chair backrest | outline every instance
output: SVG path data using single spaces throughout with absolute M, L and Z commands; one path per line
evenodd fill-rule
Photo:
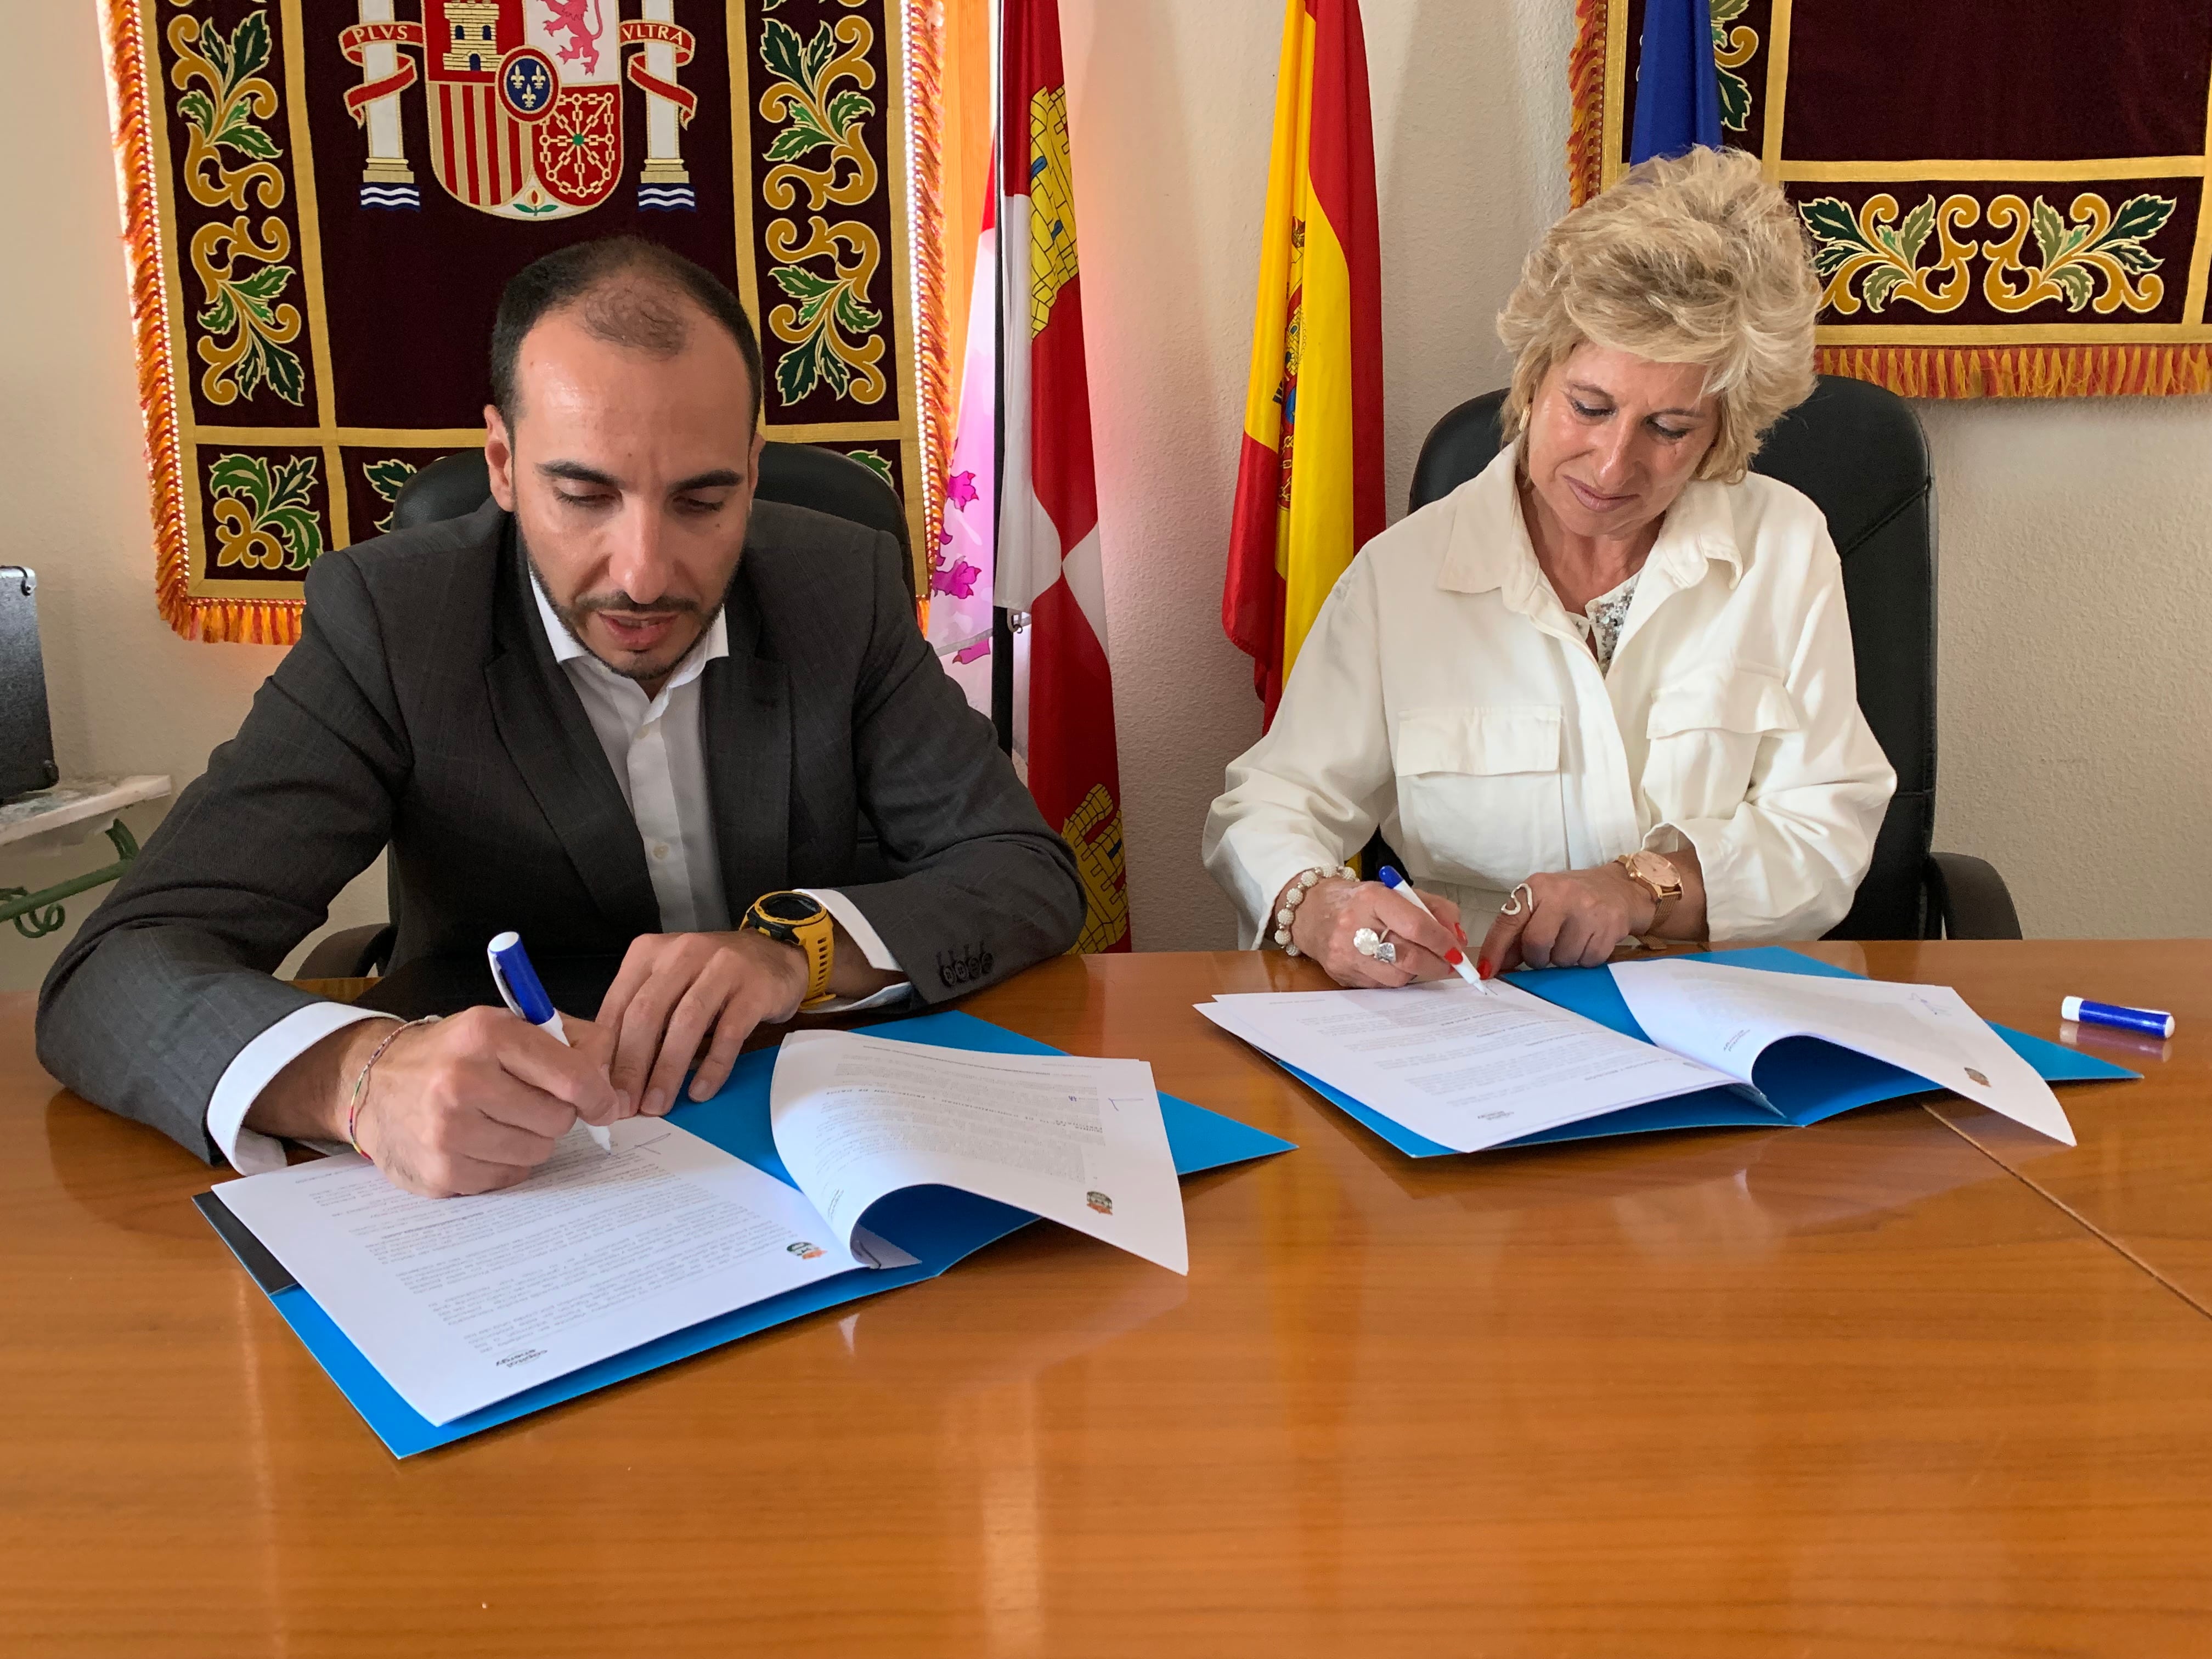
M 770 441 L 763 447 L 758 498 L 819 511 L 894 535 L 902 550 L 901 569 L 910 599 L 915 591 L 911 549 L 904 508 L 897 495 L 873 470 L 844 454 L 811 445 Z M 394 502 L 391 527 L 399 530 L 464 515 L 479 507 L 489 494 L 487 466 L 481 449 L 450 454 L 424 466 L 407 480 Z
M 1753 470 L 1797 488 L 1821 508 L 1839 554 L 1854 645 L 1860 706 L 1899 779 L 1852 909 L 1829 936 L 1847 939 L 1919 938 L 1924 928 L 1925 870 L 1931 845 L 1936 762 L 1935 536 L 1932 475 L 1922 428 L 1907 403 L 1890 392 L 1861 380 L 1822 375 L 1814 394 L 1774 428 L 1753 463 Z M 1498 417 L 1505 393 L 1498 391 L 1462 404 L 1435 423 L 1417 460 L 1410 496 L 1413 509 L 1440 498 L 1490 464 L 1502 444 Z

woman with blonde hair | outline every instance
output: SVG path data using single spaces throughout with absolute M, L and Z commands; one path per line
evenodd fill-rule
M 1819 508 L 1790 487 L 1747 471 L 1764 432 L 1813 391 L 1815 283 L 1795 212 L 1747 154 L 1703 149 L 1644 164 L 1553 227 L 1530 257 L 1498 325 L 1515 365 L 1502 419 L 1509 443 L 1485 472 L 1373 539 L 1338 581 L 1300 652 L 1272 730 L 1231 765 L 1205 830 L 1204 860 L 1241 910 L 1244 945 L 1275 944 L 1312 957 L 1343 985 L 1392 986 L 1444 975 L 1464 947 L 1486 975 L 1517 966 L 1599 964 L 1632 936 L 1742 939 L 1816 937 L 1845 915 L 1896 779 L 1861 714 L 1838 560 Z M 1436 917 L 1344 865 L 1380 827 Z

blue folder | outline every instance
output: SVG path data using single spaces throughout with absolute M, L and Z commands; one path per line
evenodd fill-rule
M 427 1451 L 803 1316 L 939 1275 L 967 1255 L 1037 1219 L 1034 1215 L 966 1192 L 929 1186 L 893 1194 L 870 1209 L 868 1228 L 919 1259 L 913 1267 L 854 1272 L 719 1316 L 563 1376 L 441 1426 L 424 1420 L 395 1392 L 301 1285 L 271 1289 L 264 1278 L 271 1260 L 210 1194 L 203 1199 L 202 1211 L 269 1292 L 273 1304 L 373 1431 L 400 1458 Z M 777 1051 L 769 1048 L 742 1056 L 723 1088 L 709 1100 L 676 1107 L 668 1120 L 793 1186 L 770 1133 L 769 1087 Z M 1177 1172 L 1185 1176 L 1292 1149 L 1294 1144 L 1164 1093 L 1159 1100 Z M 950 1012 L 862 1028 L 874 1034 L 928 1046 L 992 1053 L 1052 1054 L 1062 1052 L 963 1013 Z
M 1864 1104 L 1940 1089 L 1940 1085 L 1890 1064 L 1814 1039 L 1790 1039 L 1771 1046 L 1753 1068 L 1757 1085 L 1778 1109 L 1770 1111 L 1739 1091 L 1717 1087 L 1604 1114 L 1500 1143 L 1515 1147 L 1662 1130 L 1701 1127 L 1808 1126 Z M 1650 1041 L 1628 1009 L 1609 970 L 1601 968 L 1522 971 L 1511 981 L 1540 998 L 1640 1041 Z M 2081 1052 L 1999 1025 L 1992 1028 L 2048 1082 L 2131 1079 L 2141 1074 Z M 1283 1068 L 1403 1152 L 1416 1158 L 1459 1155 L 1293 1066 Z M 1689 956 L 1680 959 L 1820 976 L 1864 977 L 1783 947 L 1763 947 Z

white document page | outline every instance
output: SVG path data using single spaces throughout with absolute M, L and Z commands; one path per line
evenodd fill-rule
M 1951 988 L 1783 973 L 1689 961 L 1662 959 L 1613 964 L 1612 973 L 1633 1015 L 1656 1042 L 1749 1081 L 1759 1054 L 1771 1043 L 1792 1036 L 1820 1038 L 1904 1068 L 2067 1145 L 2075 1144 L 2071 1127 L 2051 1087 Z
M 803 1196 L 772 1176 L 662 1119 L 635 1117 L 613 1125 L 611 1152 L 602 1153 L 578 1125 L 523 1186 L 471 1198 L 429 1200 L 400 1191 L 368 1162 L 349 1153 L 222 1184 L 216 1194 L 283 1264 L 410 1406 L 438 1425 L 678 1328 L 860 1267 Z M 911 1263 L 904 1252 L 864 1237 L 860 1244 L 885 1266 Z
M 943 1049 L 847 1032 L 799 1031 L 783 1040 L 770 1090 L 773 1135 L 787 1167 L 842 1240 L 871 1205 L 896 1189 L 939 1183 L 991 1198 L 1073 1228 L 1182 1273 L 1188 1271 L 1182 1195 L 1149 1065 L 1139 1060 L 1001 1054 Z
M 1432 1140 L 1461 1152 L 1480 1151 L 1545 1129 L 1634 1105 L 1736 1082 L 1723 1073 L 1620 1034 L 1498 980 L 1475 989 L 1453 979 L 1393 989 L 1225 994 L 1197 1009 L 1214 1024 Z

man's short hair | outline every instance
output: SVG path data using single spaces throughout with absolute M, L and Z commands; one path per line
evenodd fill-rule
M 714 273 L 665 247 L 635 235 L 624 234 L 574 244 L 537 259 L 510 279 L 501 292 L 490 342 L 491 401 L 511 425 L 518 414 L 515 375 L 520 347 L 528 332 L 550 312 L 574 308 L 585 330 L 599 339 L 659 356 L 673 356 L 686 345 L 690 324 L 684 301 L 690 301 L 729 333 L 739 349 L 750 382 L 750 423 L 757 428 L 763 401 L 763 359 L 757 335 L 739 300 Z

